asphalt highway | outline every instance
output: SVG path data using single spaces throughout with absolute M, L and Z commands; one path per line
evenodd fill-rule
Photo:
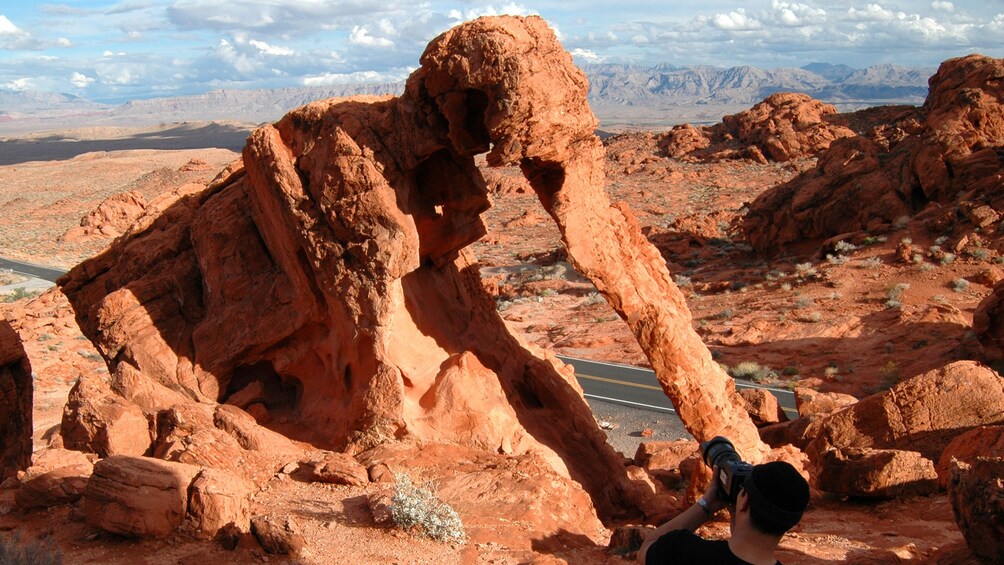
M 558 356 L 562 361 L 573 366 L 577 378 L 586 397 L 641 409 L 663 412 L 676 412 L 659 384 L 652 370 L 631 366 Z M 794 394 L 790 391 L 757 385 L 736 380 L 736 388 L 760 388 L 768 390 L 777 398 L 780 405 L 790 418 L 797 417 L 794 399 Z
M 46 281 L 55 282 L 58 277 L 65 273 L 65 271 L 43 267 L 26 263 L 4 259 L 0 258 L 0 269 L 8 269 L 18 274 L 41 279 Z

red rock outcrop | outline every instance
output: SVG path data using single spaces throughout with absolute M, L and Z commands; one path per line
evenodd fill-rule
M 868 397 L 829 416 L 814 419 L 802 433 L 809 441 L 804 450 L 818 470 L 823 470 L 837 459 L 848 459 L 850 451 L 863 449 L 917 452 L 930 463 L 931 473 L 943 450 L 961 432 L 979 426 L 1004 422 L 1004 380 L 992 370 L 970 361 L 960 361 L 918 376 L 897 385 L 885 392 Z M 864 491 L 860 483 L 842 486 L 837 480 L 827 480 L 826 489 L 832 492 Z M 861 478 L 869 474 L 858 469 L 853 475 Z M 879 459 L 882 465 L 890 464 Z M 928 479 L 926 469 L 922 474 Z
M 979 457 L 1004 458 L 1004 426 L 999 425 L 995 426 L 982 426 L 961 434 L 951 441 L 944 449 L 936 467 L 941 485 L 946 485 L 954 461 L 959 461 L 969 464 Z
M 702 160 L 749 159 L 758 162 L 785 162 L 796 158 L 814 155 L 829 147 L 835 140 L 855 135 L 854 131 L 832 120 L 837 111 L 835 107 L 799 93 L 776 93 L 769 96 L 749 110 L 724 117 L 721 124 L 699 128 L 689 125 L 678 126 L 658 138 L 657 144 L 665 155 L 680 159 Z
M 0 482 L 16 475 L 30 466 L 32 451 L 32 410 L 33 388 L 32 370 L 18 334 L 4 317 L 0 315 Z
M 504 17 L 464 23 L 431 42 L 400 98 L 366 97 L 320 101 L 294 111 L 275 124 L 258 129 L 249 137 L 242 160 L 202 191 L 179 197 L 157 217 L 148 215 L 102 255 L 75 268 L 59 283 L 75 307 L 80 325 L 110 363 L 114 389 L 152 415 L 183 402 L 221 403 L 256 380 L 269 393 L 265 406 L 273 423 L 293 438 L 352 452 L 402 437 L 451 442 L 509 454 L 534 453 L 584 485 L 605 516 L 633 497 L 621 460 L 604 439 L 571 373 L 552 357 L 533 353 L 508 331 L 483 288 L 469 246 L 486 232 L 479 215 L 490 203 L 473 156 L 486 152 L 489 165 L 517 164 L 561 230 L 573 264 L 593 281 L 633 330 L 690 431 L 700 439 L 727 433 L 748 458 L 758 460 L 766 450 L 747 414 L 735 405 L 733 385 L 694 332 L 685 300 L 673 284 L 659 253 L 645 240 L 626 208 L 611 206 L 603 190 L 603 152 L 586 99 L 586 82 L 542 20 Z
M 60 239 L 66 242 L 78 241 L 92 237 L 115 237 L 125 232 L 145 211 L 147 203 L 142 194 L 136 191 L 131 191 L 110 196 L 99 204 L 96 208 L 81 219 L 80 225 L 67 231 Z
M 978 458 L 970 464 L 956 462 L 951 469 L 948 487 L 948 491 L 956 521 L 973 553 L 991 563 L 1004 562 L 1004 458 Z
M 1004 200 L 997 189 L 1004 177 L 998 152 L 1004 141 L 1004 83 L 1004 60 L 972 55 L 944 62 L 929 82 L 930 92 L 922 109 L 904 110 L 890 123 L 873 122 L 867 127 L 856 126 L 859 135 L 838 140 L 820 155 L 818 165 L 789 182 L 763 193 L 751 205 L 742 227 L 751 244 L 760 251 L 776 251 L 797 241 L 819 239 L 860 230 L 880 231 L 899 220 L 924 210 L 929 228 L 943 234 L 962 220 L 966 225 L 1004 209 Z M 955 201 L 961 195 L 968 208 L 981 209 L 984 215 L 969 220 Z M 845 118 L 851 123 L 876 113 L 866 112 Z
M 991 291 L 977 306 L 973 314 L 973 320 L 972 324 L 973 330 L 980 344 L 984 358 L 988 361 L 998 361 L 1004 358 L 1004 322 L 1002 298 L 1004 298 L 1004 280 L 993 285 Z

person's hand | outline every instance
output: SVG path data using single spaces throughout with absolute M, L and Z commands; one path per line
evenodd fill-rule
M 716 512 L 728 506 L 727 502 L 724 495 L 721 491 L 720 483 L 718 479 L 719 472 L 718 465 L 712 467 L 712 478 L 703 495 L 704 499 L 708 505 L 708 507 L 712 512 Z

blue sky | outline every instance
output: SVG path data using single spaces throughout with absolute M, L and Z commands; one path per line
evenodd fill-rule
M 0 88 L 68 93 L 104 101 L 197 93 L 216 88 L 263 88 L 397 80 L 408 76 L 429 40 L 461 21 L 492 14 L 540 15 L 549 22 L 578 63 L 603 62 L 610 63 L 780 67 L 799 67 L 812 62 L 840 63 L 859 68 L 875 64 L 934 67 L 946 59 L 974 52 L 1004 57 L 1004 0 L 849 1 L 711 0 L 620 1 L 603 3 L 543 0 L 492 4 L 466 1 L 356 0 L 86 0 L 46 3 L 23 0 L 0 0 Z

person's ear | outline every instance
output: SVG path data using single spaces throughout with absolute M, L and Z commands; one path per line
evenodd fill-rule
M 741 489 L 737 496 L 736 505 L 737 511 L 744 511 L 744 512 L 749 510 L 749 500 L 747 495 L 744 489 Z

